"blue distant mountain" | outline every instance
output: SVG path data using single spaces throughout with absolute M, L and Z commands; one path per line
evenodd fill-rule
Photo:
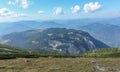
M 30 21 L 32 20 L 28 21 L 30 20 L 26 21 L 20 21 L 16 22 L 4 23 L 0 23 L 0 32 L 1 34 L 0 35 L 7 34 L 14 32 L 19 32 L 32 29 L 39 29 L 54 28 L 74 28 L 74 29 L 78 28 L 79 30 L 79 26 L 83 26 L 88 24 L 91 23 L 99 21 L 99 19 L 94 19 L 96 20 L 90 19 L 75 19 L 71 20 L 58 20 L 44 21 Z
M 70 29 L 83 30 L 89 32 L 92 36 L 101 41 L 102 41 L 107 44 L 111 46 L 120 47 L 120 17 L 116 18 L 104 19 L 81 19 L 65 20 L 59 20 L 43 21 L 28 21 L 30 20 L 26 21 L 13 22 L 9 23 L 0 23 L 0 39 L 1 39 L 3 35 L 15 32 L 20 32 L 28 30 L 44 29 L 49 28 L 65 28 Z
M 95 23 L 90 24 L 85 26 L 80 27 L 80 29 L 88 32 L 94 37 L 99 40 L 113 47 L 120 47 L 120 26 L 107 24 Z

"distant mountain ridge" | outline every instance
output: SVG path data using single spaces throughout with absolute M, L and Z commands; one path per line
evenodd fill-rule
M 13 22 L 9 23 L 0 23 L 0 39 L 1 39 L 3 35 L 15 32 L 20 32 L 28 30 L 44 29 L 51 28 L 65 28 L 72 29 L 83 30 L 89 32 L 92 36 L 101 41 L 113 47 L 120 47 L 120 29 L 119 31 L 120 25 L 120 17 L 116 18 L 104 19 L 75 19 L 71 20 L 73 19 L 69 20 L 59 20 L 43 21 L 28 21 L 30 20 L 26 21 Z
M 110 47 L 105 44 L 95 39 L 86 32 L 79 30 L 70 29 L 62 28 L 47 28 L 49 29 L 41 30 L 42 29 L 34 30 L 28 30 L 28 31 L 12 33 L 7 35 L 3 36 L 3 40 L 2 38 L 1 43 L 4 43 L 9 45 L 21 47 L 26 48 L 31 48 L 35 50 L 44 51 L 42 52 L 58 53 L 75 54 L 77 54 L 91 50 L 98 48 L 106 48 Z
M 72 19 L 70 20 L 53 20 L 45 21 L 41 21 L 37 20 L 39 21 L 30 20 L 22 21 L 14 22 L 0 23 L 0 32 L 1 34 L 0 35 L 3 35 L 8 34 L 14 32 L 19 32 L 27 30 L 35 29 L 39 29 L 54 28 L 70 28 L 71 30 L 71 28 L 75 29 L 79 29 L 79 25 L 80 26 L 88 25 L 86 24 L 97 22 L 102 20 L 100 19 Z
M 92 36 L 101 41 L 113 47 L 120 47 L 120 26 L 112 25 L 108 24 L 94 23 L 92 24 L 91 24 L 84 26 L 80 27 L 81 30 L 89 32 Z

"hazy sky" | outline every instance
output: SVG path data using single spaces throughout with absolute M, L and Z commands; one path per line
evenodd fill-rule
M 41 20 L 58 19 L 68 19 L 85 18 L 103 18 L 116 17 L 120 16 L 120 0 L 0 0 L 0 19 L 1 23 L 2 21 L 6 22 L 9 21 L 26 20 Z

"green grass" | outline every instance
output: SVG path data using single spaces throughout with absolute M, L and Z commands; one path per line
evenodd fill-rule
M 6 48 L 4 49 L 6 50 L 2 49 L 3 51 L 8 50 L 7 52 L 3 53 L 0 54 L 0 72 L 102 72 L 104 71 L 101 71 L 101 68 L 104 68 L 105 70 L 104 72 L 120 72 L 120 50 L 119 48 L 105 49 L 101 49 L 90 51 L 86 53 L 80 55 L 74 56 L 72 56 L 64 54 L 57 54 L 41 53 L 33 51 L 31 52 L 28 51 L 23 49 L 20 49 L 20 52 L 15 52 L 17 53 L 11 52 L 9 53 L 8 51 L 12 51 L 10 50 L 17 51 L 15 50 L 19 51 L 19 49 L 15 47 L 6 46 L 4 45 L 0 45 L 1 48 Z M 98 67 L 99 65 L 99 69 Z
M 11 46 L 0 44 L 0 54 L 14 54 L 25 53 L 29 53 L 31 50 L 28 51 L 28 50 L 22 48 Z
M 59 54 L 44 53 L 30 50 L 23 49 L 15 47 L 4 45 L 0 45 L 0 59 L 6 59 L 21 58 L 32 58 L 47 57 L 62 58 L 70 58 L 81 57 L 85 57 L 100 58 L 120 58 L 120 49 L 118 48 L 110 48 L 98 49 L 90 51 L 87 52 L 79 55 L 74 56 L 76 55 Z
M 98 58 L 96 57 L 103 58 L 109 58 L 110 57 L 115 58 L 120 57 L 120 48 L 110 48 L 112 49 L 108 48 L 104 48 L 106 49 L 98 49 L 87 52 L 81 55 L 84 57 L 91 57 Z

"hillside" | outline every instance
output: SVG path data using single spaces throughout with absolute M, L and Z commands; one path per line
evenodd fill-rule
M 80 27 L 79 29 L 89 32 L 92 36 L 101 41 L 107 44 L 108 45 L 112 46 L 113 47 L 120 47 L 120 26 L 112 25 L 108 24 L 94 23 L 95 24 L 91 24 L 84 26 Z
M 19 48 L 11 46 L 0 44 L 0 54 L 19 54 L 28 53 L 30 52 L 24 49 Z
M 28 31 L 12 33 L 7 35 L 3 36 L 2 40 L 0 42 L 6 44 L 10 45 L 15 46 L 26 48 L 30 48 L 36 50 L 43 51 L 41 52 L 57 53 L 62 53 L 73 54 L 77 54 L 91 50 L 98 48 L 106 48 L 110 47 L 105 44 L 95 39 L 86 32 L 79 30 L 70 29 L 62 28 L 48 28 L 50 29 L 40 30 L 28 30 Z
M 87 52 L 83 54 L 83 57 L 93 57 L 97 58 L 98 57 L 103 58 L 107 58 L 108 57 L 109 58 L 120 57 L 120 49 L 118 48 L 108 48 L 110 49 L 106 48 L 108 49 L 104 48 L 106 49 L 98 49 L 90 51 Z

